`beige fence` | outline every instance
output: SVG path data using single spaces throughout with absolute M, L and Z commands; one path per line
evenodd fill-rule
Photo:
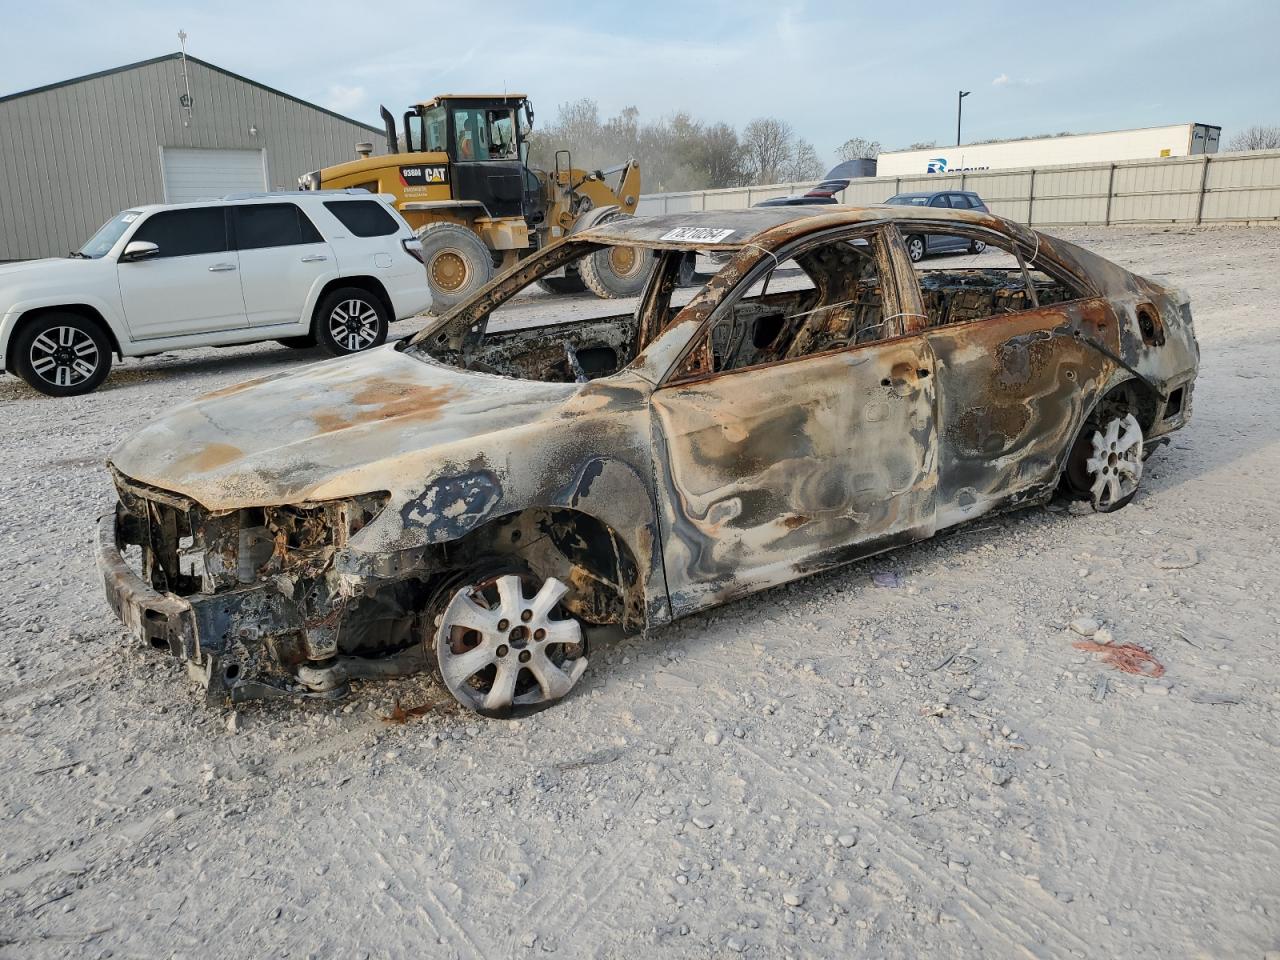
M 1093 225 L 1157 223 L 1280 223 L 1280 150 L 1190 156 L 1186 157 L 908 177 L 884 177 L 853 180 L 841 195 L 842 202 L 854 205 L 881 203 L 894 193 L 961 189 L 977 192 L 995 214 L 1032 226 Z M 766 199 L 807 191 L 813 184 L 806 182 L 742 188 L 648 195 L 642 196 L 637 212 L 641 215 L 707 210 L 744 209 Z

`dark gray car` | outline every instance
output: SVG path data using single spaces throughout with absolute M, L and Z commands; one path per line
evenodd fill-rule
M 895 205 L 952 209 L 990 213 L 988 209 L 977 193 L 966 191 L 936 191 L 898 194 L 888 199 L 886 204 Z M 906 247 L 912 262 L 918 262 L 928 255 L 939 253 L 958 252 L 982 253 L 986 244 L 979 240 L 968 241 L 958 237 L 935 234 L 921 234 L 906 236 Z

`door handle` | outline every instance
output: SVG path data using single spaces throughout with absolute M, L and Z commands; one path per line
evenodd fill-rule
M 233 271 L 237 269 L 236 265 L 231 263 L 220 263 L 212 265 L 208 268 L 209 272 L 222 272 Z
M 307 263 L 310 262 L 316 262 L 325 261 L 328 259 L 326 255 L 320 254 L 311 254 L 313 255 L 308 255 L 301 258 L 301 262 Z

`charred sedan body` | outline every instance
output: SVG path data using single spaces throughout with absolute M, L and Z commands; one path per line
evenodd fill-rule
M 1045 500 L 1060 490 L 1106 512 L 1133 498 L 1152 442 L 1187 422 L 1199 356 L 1186 297 L 1076 247 L 984 213 L 911 208 L 826 206 L 764 209 L 631 220 L 588 230 L 523 261 L 411 339 L 357 357 L 213 393 L 152 422 L 111 455 L 120 502 L 100 528 L 100 562 L 111 604 L 136 636 L 185 660 L 215 702 L 267 696 L 340 696 L 350 677 L 389 676 L 433 666 L 464 707 L 493 714 L 551 703 L 570 691 L 586 667 L 585 629 L 604 623 L 635 632 L 813 572 L 920 539 L 984 514 Z M 493 311 L 550 272 L 623 247 L 655 261 L 640 301 L 626 313 L 535 328 L 510 328 Z M 1005 252 L 1005 267 L 919 270 L 911 262 L 903 237 L 925 233 L 963 237 Z M 673 303 L 682 261 L 694 249 L 729 254 L 720 271 L 683 306 Z

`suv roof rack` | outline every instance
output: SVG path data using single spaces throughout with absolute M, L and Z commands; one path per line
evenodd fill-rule
M 308 195 L 324 194 L 331 195 L 371 195 L 367 189 L 359 187 L 350 188 L 321 190 L 314 191 L 306 190 L 250 192 L 229 194 L 219 199 L 230 201 L 278 197 L 297 199 L 299 194 Z

